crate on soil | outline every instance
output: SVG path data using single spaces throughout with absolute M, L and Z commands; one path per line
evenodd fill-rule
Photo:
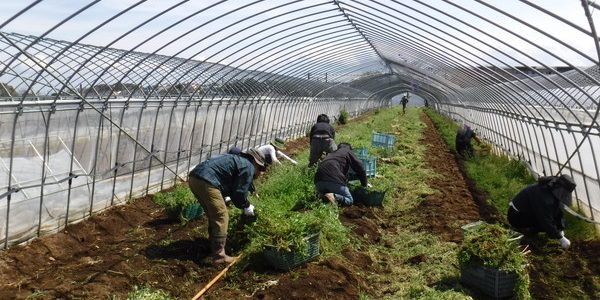
M 517 274 L 513 272 L 509 272 L 501 271 L 497 269 L 483 266 L 472 265 L 461 268 L 460 282 L 466 286 L 479 290 L 486 295 L 495 298 L 505 298 L 513 296 L 518 278 Z
M 280 270 L 287 271 L 314 259 L 320 255 L 320 233 L 315 233 L 305 238 L 308 248 L 307 252 L 278 250 L 274 247 L 268 245 L 263 255 L 267 262 L 273 267 Z
M 355 203 L 361 203 L 367 206 L 382 206 L 385 197 L 386 191 L 379 191 L 366 188 L 362 187 L 355 187 L 351 192 Z
M 396 137 L 395 136 L 391 134 L 387 134 L 376 132 L 372 134 L 372 146 L 377 147 L 381 147 L 389 149 L 393 149 Z

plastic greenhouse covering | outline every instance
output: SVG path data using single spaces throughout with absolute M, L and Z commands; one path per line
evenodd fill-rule
M 201 161 L 227 151 L 232 145 L 245 149 L 262 145 L 277 137 L 292 139 L 303 136 L 321 112 L 336 117 L 343 109 L 352 116 L 397 103 L 402 94 L 409 92 L 422 98 L 425 105 L 475 129 L 498 152 L 528 163 L 532 170 L 541 175 L 569 173 L 577 183 L 575 207 L 592 220 L 600 218 L 600 129 L 598 118 L 600 88 L 599 47 L 596 27 L 599 5 L 587 0 L 509 1 L 434 0 L 390 1 L 360 0 L 178 1 L 96 1 L 37 0 L 2 2 L 0 13 L 0 243 L 6 248 L 61 229 L 107 208 L 172 186 Z

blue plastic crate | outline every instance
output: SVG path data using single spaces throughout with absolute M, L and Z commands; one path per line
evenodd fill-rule
M 362 147 L 354 150 L 355 154 L 360 158 L 368 157 L 368 148 L 364 147 Z
M 392 149 L 394 146 L 395 141 L 396 137 L 393 135 L 381 133 L 373 133 L 372 140 L 372 146 L 375 147 L 382 147 Z
M 376 157 L 366 156 L 368 157 L 359 157 L 366 172 L 367 177 L 375 177 L 376 173 L 376 161 L 377 161 Z M 350 169 L 348 173 L 348 178 L 350 181 L 353 180 L 357 180 L 358 178 L 356 173 L 351 169 Z

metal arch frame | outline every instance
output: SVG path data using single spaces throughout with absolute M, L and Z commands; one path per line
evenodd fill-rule
M 563 138 L 563 145 L 564 143 L 564 136 Z M 555 148 L 555 154 L 557 152 Z M 549 103 L 553 106 L 551 107 L 554 107 L 551 103 Z M 532 89 L 530 90 L 534 90 L 534 91 L 536 90 Z M 587 189 L 586 187 L 586 191 L 587 193 Z M 557 153 L 556 156 L 558 157 Z M 555 145 L 555 143 L 552 144 Z M 545 147 L 546 149 L 548 148 L 546 147 Z M 561 134 L 562 136 L 562 131 Z M 566 146 L 565 147 L 566 149 Z M 589 200 L 589 197 L 588 198 Z
M 460 48 L 464 51 L 468 51 L 466 52 L 469 53 L 474 56 L 478 57 L 478 56 L 474 54 L 467 50 L 463 49 L 458 45 L 454 44 L 450 41 L 446 41 L 452 44 L 456 47 Z M 412 34 L 413 32 L 409 30 L 411 29 L 408 29 Z M 485 59 L 479 58 L 481 59 L 485 61 Z M 457 95 L 459 94 L 461 93 L 457 93 Z M 429 33 L 432 34 L 434 33 Z M 400 27 L 402 27 L 401 25 Z M 429 46 L 431 46 L 430 44 Z M 493 71 L 492 69 L 491 71 Z
M 454 46 L 456 46 L 460 48 L 460 46 L 456 45 Z M 453 90 L 452 87 L 451 89 Z M 467 69 L 467 71 L 468 71 L 468 70 Z M 484 77 L 484 79 L 485 79 L 485 78 Z
M 553 106 L 551 103 L 549 104 L 552 106 Z M 566 93 L 566 90 L 565 93 L 567 94 L 569 93 Z M 561 88 L 560 85 L 559 88 Z M 564 138 L 563 141 L 564 143 Z M 576 86 L 575 84 L 574 86 Z M 542 75 L 543 75 L 543 74 L 542 73 Z M 561 133 L 562 135 L 562 132 Z M 556 152 L 556 151 L 555 150 L 555 152 Z

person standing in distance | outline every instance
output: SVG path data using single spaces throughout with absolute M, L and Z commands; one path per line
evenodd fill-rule
M 407 104 L 409 101 L 409 94 L 408 92 L 402 97 L 401 101 L 403 112 L 404 115 L 405 113 Z

